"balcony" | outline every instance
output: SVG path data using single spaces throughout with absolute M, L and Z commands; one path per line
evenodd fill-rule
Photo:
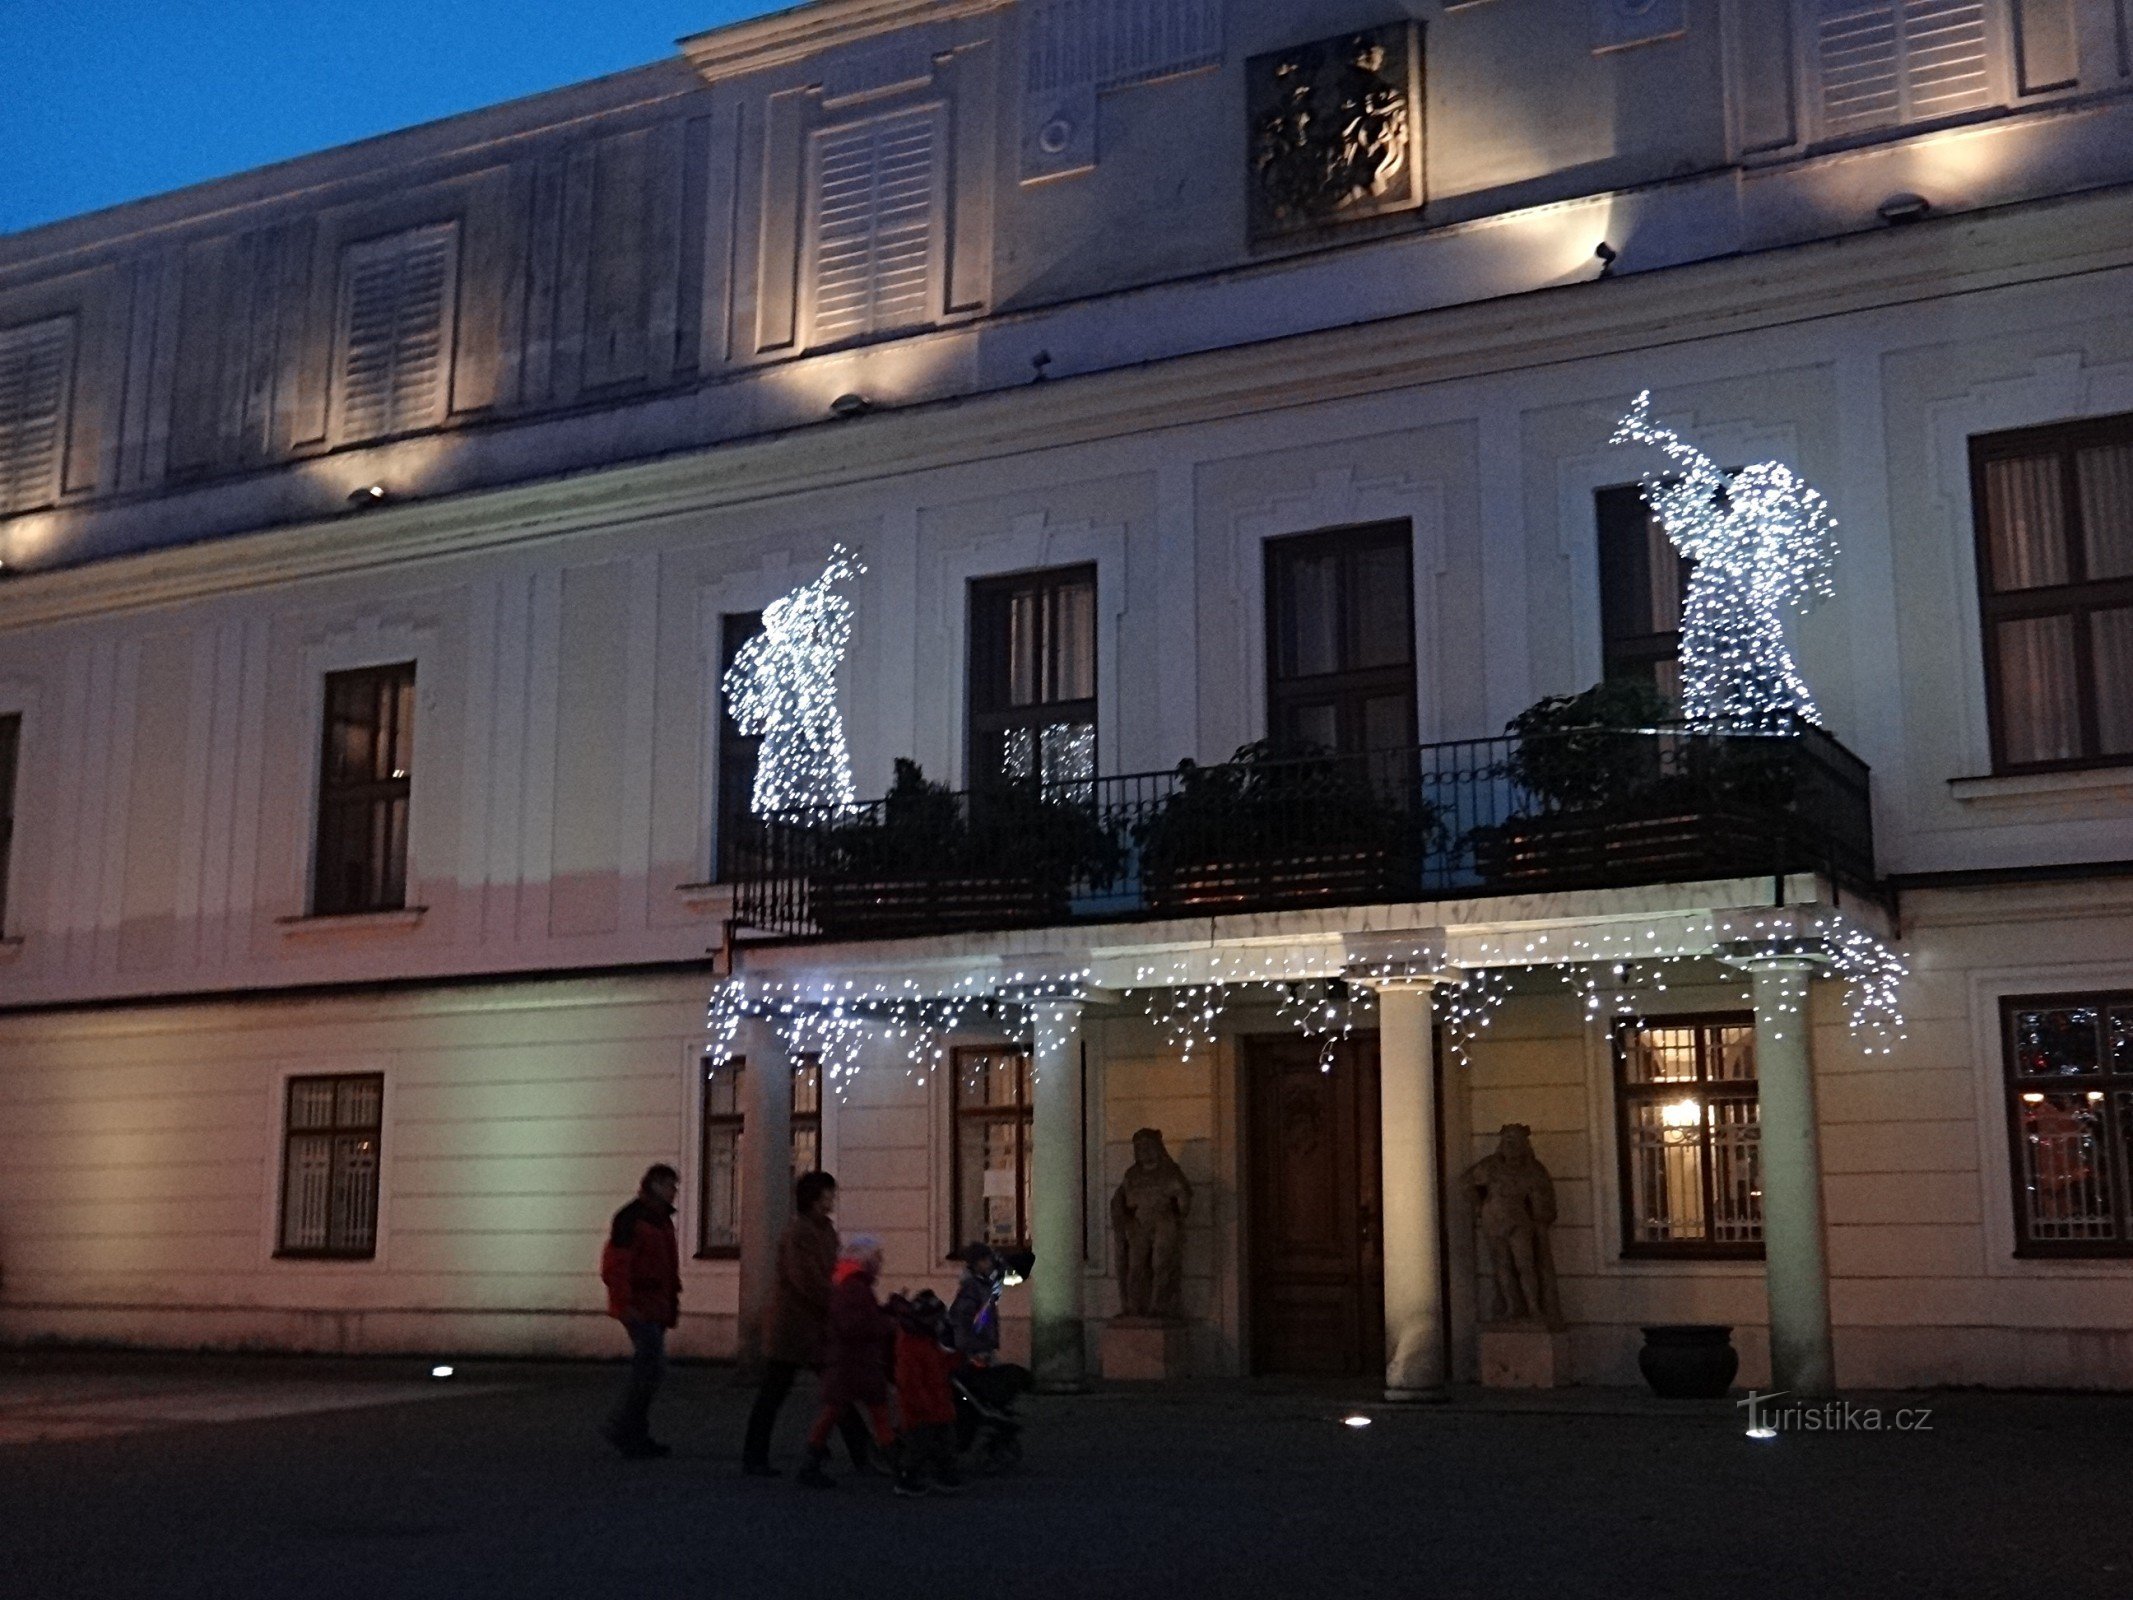
M 1860 891 L 1874 886 L 1868 768 L 1818 727 L 1765 734 L 1700 734 L 1677 728 L 1583 728 L 1540 736 L 1460 741 L 1352 757 L 1284 757 L 1250 746 L 1229 763 L 1050 785 L 951 793 L 901 763 L 895 790 L 837 823 L 750 819 L 734 855 L 735 917 L 741 927 L 769 937 L 850 940 L 1591 889 L 1816 871 Z

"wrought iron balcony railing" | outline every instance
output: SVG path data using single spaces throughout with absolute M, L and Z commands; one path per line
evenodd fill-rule
M 836 823 L 748 819 L 732 856 L 737 923 L 770 936 L 851 939 L 1579 889 L 1816 871 L 1860 890 L 1874 885 L 1868 768 L 1821 729 L 1803 726 L 1775 734 L 1705 734 L 1675 728 L 1589 729 L 1448 743 L 1356 756 L 1279 756 L 1254 746 L 1229 763 L 1049 785 L 950 792 L 903 772 L 895 791 Z

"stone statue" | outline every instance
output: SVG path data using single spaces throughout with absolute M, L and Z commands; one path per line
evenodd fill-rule
M 1499 1149 L 1472 1167 L 1467 1181 L 1476 1196 L 1481 1235 L 1488 1251 L 1495 1289 L 1492 1321 L 1537 1321 L 1558 1329 L 1562 1321 L 1549 1234 L 1558 1214 L 1551 1175 L 1532 1152 L 1529 1126 L 1512 1122 L 1501 1127 Z
M 1161 1131 L 1143 1127 L 1132 1136 L 1134 1159 L 1112 1197 L 1109 1213 L 1118 1248 L 1118 1273 L 1123 1317 L 1175 1320 L 1180 1316 L 1183 1228 L 1192 1200 L 1193 1188 L 1176 1161 L 1167 1153 Z

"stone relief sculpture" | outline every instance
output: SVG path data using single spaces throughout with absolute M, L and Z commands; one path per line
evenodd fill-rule
M 1469 1169 L 1468 1183 L 1477 1200 L 1479 1224 L 1495 1282 L 1491 1320 L 1540 1322 L 1553 1329 L 1562 1322 L 1549 1233 L 1558 1215 L 1552 1177 L 1531 1150 L 1529 1126 L 1512 1122 L 1501 1127 L 1498 1150 Z
M 1134 1159 L 1113 1195 L 1109 1214 L 1118 1249 L 1118 1277 L 1123 1317 L 1175 1321 L 1181 1314 L 1183 1228 L 1194 1196 L 1191 1183 L 1165 1147 L 1161 1131 L 1143 1127 L 1132 1136 Z
M 1419 67 L 1419 38 L 1411 24 L 1394 24 L 1255 58 L 1249 68 L 1254 238 L 1269 237 L 1314 225 L 1382 214 L 1421 202 L 1420 111 L 1416 85 Z

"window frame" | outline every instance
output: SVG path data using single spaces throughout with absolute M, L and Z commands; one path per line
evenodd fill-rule
M 309 916 L 320 917 L 377 915 L 408 911 L 412 875 L 414 726 L 418 713 L 418 661 L 405 660 L 327 671 L 321 678 L 317 779 L 313 804 Z M 337 783 L 333 780 L 335 724 L 334 693 L 336 685 L 360 681 L 372 684 L 405 676 L 409 756 L 402 776 Z M 329 829 L 329 819 L 360 806 L 388 805 L 397 800 L 406 809 L 397 874 L 399 889 L 397 901 L 382 895 L 376 903 L 344 902 L 338 892 L 329 892 L 327 871 L 329 839 L 339 837 Z
M 2133 444 L 2133 412 L 1972 435 L 1968 441 L 1973 534 L 1979 615 L 1979 650 L 1985 678 L 1988 731 L 1992 770 L 1995 775 L 2104 769 L 2133 765 L 2133 751 L 2101 754 L 2100 707 L 2091 622 L 2094 612 L 2133 608 L 2133 575 L 2095 580 L 2086 577 L 2085 525 L 2078 480 L 2079 450 L 2097 444 Z M 2007 706 L 1997 633 L 2002 622 L 2060 616 L 2073 618 L 2073 648 L 2083 755 L 2043 761 L 2008 760 Z M 1995 589 L 1986 469 L 1996 461 L 2043 456 L 2044 446 L 2056 455 L 2069 580 L 2057 585 L 2001 592 Z
M 1681 577 L 1677 616 L 1684 615 L 1695 562 L 1679 554 L 1651 507 L 1642 483 L 1602 485 L 1594 490 L 1595 564 L 1598 586 L 1601 682 L 1630 678 L 1650 682 L 1664 694 L 1669 689 L 1659 669 L 1668 664 L 1675 666 L 1673 700 L 1677 701 L 1682 628 L 1632 633 L 1609 627 L 1623 619 L 1610 616 L 1609 596 L 1618 586 L 1610 582 L 1610 554 L 1628 535 L 1629 512 L 1633 508 L 1648 546 L 1654 535 L 1666 544 Z
M 950 1054 L 949 1092 L 950 1250 L 972 1241 L 956 1236 L 963 1226 L 967 1183 L 963 1155 L 963 1132 L 967 1122 L 1012 1123 L 1016 1124 L 1016 1202 L 1019 1238 L 993 1244 L 997 1250 L 1021 1250 L 1030 1248 L 1032 1198 L 1034 1057 L 1028 1048 L 1007 1044 L 953 1047 Z M 964 1062 L 974 1056 L 1017 1058 L 1020 1065 L 1017 1102 L 1011 1106 L 966 1106 L 964 1102 Z
M 719 670 L 715 691 L 718 707 L 718 723 L 714 757 L 714 812 L 711 869 L 713 882 L 731 882 L 737 874 L 741 826 L 751 815 L 754 783 L 759 764 L 762 736 L 741 733 L 724 686 L 727 673 L 746 644 L 763 632 L 763 610 L 723 612 L 719 620 Z
M 1823 67 L 1822 33 L 1825 0 L 1793 0 L 1792 16 L 1797 44 L 1795 74 L 1807 148 L 1817 151 L 1850 149 L 1910 136 L 1920 132 L 1958 126 L 2006 114 L 2015 105 L 2015 61 L 2018 54 L 2008 0 L 1981 0 L 1987 97 L 1982 104 L 1925 115 L 1915 114 L 1916 70 L 1911 64 L 1911 45 L 1903 29 L 1903 0 L 1896 0 L 1891 8 L 1896 37 L 1894 64 L 1897 101 L 1895 114 L 1887 120 L 1835 126 L 1830 118 Z M 2037 97 L 2023 94 L 2024 104 Z
M 1704 1240 L 1649 1241 L 1638 1238 L 1633 1181 L 1634 1139 L 1633 1107 L 1641 1103 L 1679 1097 L 1692 1090 L 1707 1112 L 1698 1123 L 1699 1177 L 1706 1230 L 1717 1209 L 1708 1106 L 1714 1087 L 1723 1090 L 1716 1098 L 1755 1100 L 1760 1140 L 1760 1076 L 1745 1080 L 1712 1079 L 1706 1067 L 1706 1033 L 1722 1028 L 1746 1027 L 1752 1031 L 1756 1022 L 1753 1011 L 1705 1011 L 1688 1013 L 1621 1017 L 1609 1029 L 1613 1079 L 1620 1259 L 1641 1262 L 1688 1261 L 1760 1261 L 1766 1258 L 1766 1244 L 1761 1238 L 1751 1243 Z M 1695 1029 L 1698 1076 L 1690 1084 L 1677 1079 L 1666 1083 L 1636 1084 L 1629 1082 L 1629 1039 L 1641 1029 Z
M 2133 1008 L 2133 989 L 2098 989 L 2002 996 L 1999 1015 L 2001 1104 L 2007 1131 L 2009 1163 L 2008 1175 L 2015 1258 L 2019 1260 L 2133 1260 L 2133 1067 L 2114 1072 L 2107 1049 L 2099 1049 L 2099 1074 L 2089 1079 L 2023 1077 L 2017 1071 L 2016 1016 L 2023 1010 L 2062 1010 L 2091 1005 L 2105 1014 L 2112 1008 Z M 2121 1236 L 2116 1240 L 2032 1241 L 2024 1195 L 2023 1133 L 2018 1108 L 2023 1093 L 2073 1090 L 2078 1084 L 2083 1092 L 2099 1092 L 2104 1096 L 2105 1150 L 2117 1152 L 2111 1184 L 2116 1222 Z M 2130 1103 L 2123 1108 L 2118 1103 L 2121 1095 Z
M 965 756 L 967 785 L 972 790 L 1001 787 L 1012 781 L 987 758 L 987 740 L 1024 728 L 1040 734 L 1044 728 L 1063 724 L 1088 725 L 1093 745 L 1100 737 L 1101 665 L 1099 659 L 1100 581 L 1096 561 L 969 578 L 966 589 L 965 706 Z M 985 608 L 999 602 L 1001 618 L 1010 617 L 1014 595 L 1033 589 L 1040 597 L 1040 615 L 1051 615 L 1043 599 L 1085 584 L 1090 596 L 1087 653 L 1090 666 L 1090 694 L 1070 700 L 1034 701 L 1020 707 L 1010 703 L 1014 671 L 1011 630 L 1006 638 L 990 641 L 991 626 Z M 989 688 L 981 694 L 985 669 L 997 664 L 1005 676 L 994 705 Z M 1051 637 L 1048 625 L 1038 648 L 1049 649 Z
M 708 1244 L 711 1229 L 710 1153 L 715 1134 L 724 1134 L 732 1138 L 737 1202 L 741 1192 L 742 1154 L 746 1128 L 747 1082 L 743 1075 L 735 1086 L 734 1112 L 713 1112 L 711 1096 L 713 1080 L 719 1072 L 747 1073 L 747 1057 L 739 1055 L 717 1063 L 707 1052 L 699 1057 L 699 1110 L 696 1239 L 695 1260 L 738 1260 L 742 1244 Z M 823 1137 L 822 1080 L 819 1054 L 809 1053 L 790 1058 L 793 1067 L 789 1136 L 793 1152 L 792 1173 L 795 1180 L 806 1171 L 820 1169 Z M 797 1159 L 801 1135 L 812 1136 L 813 1162 L 804 1168 Z
M 1265 722 L 1267 738 L 1284 751 L 1292 748 L 1283 731 L 1291 711 L 1306 704 L 1332 703 L 1337 723 L 1358 712 L 1368 700 L 1398 694 L 1406 701 L 1402 742 L 1391 749 L 1410 749 L 1419 745 L 1419 695 L 1413 528 L 1411 520 L 1400 518 L 1267 538 L 1262 550 Z M 1403 592 L 1408 617 L 1403 635 L 1407 655 L 1402 663 L 1368 667 L 1345 667 L 1329 672 L 1284 678 L 1281 674 L 1283 600 L 1288 591 L 1281 574 L 1293 562 L 1332 550 L 1352 556 L 1379 545 L 1400 547 L 1403 558 Z M 1353 589 L 1343 577 L 1338 624 L 1344 639 L 1349 632 Z M 1345 748 L 1345 733 L 1336 731 L 1337 755 L 1355 755 L 1367 747 Z
M 6 936 L 10 911 L 13 870 L 13 846 L 16 829 L 21 750 L 24 716 L 20 711 L 0 712 L 0 939 Z
M 330 1261 L 376 1261 L 382 1224 L 383 1128 L 385 1124 L 385 1073 L 377 1072 L 293 1074 L 284 1080 L 282 1100 L 281 1167 L 275 1222 L 274 1260 Z M 367 1246 L 357 1249 L 288 1247 L 285 1243 L 289 1221 L 290 1181 L 292 1176 L 291 1149 L 295 1137 L 324 1135 L 330 1138 L 367 1132 L 376 1140 L 377 1157 L 371 1170 L 370 1228 Z M 356 1082 L 376 1084 L 378 1109 L 376 1122 L 368 1124 L 341 1124 L 337 1117 L 329 1127 L 297 1130 L 291 1125 L 294 1098 L 299 1086 L 324 1082 L 334 1085 L 336 1105 L 341 1085 Z M 333 1186 L 329 1164 L 327 1237 L 332 1237 Z

